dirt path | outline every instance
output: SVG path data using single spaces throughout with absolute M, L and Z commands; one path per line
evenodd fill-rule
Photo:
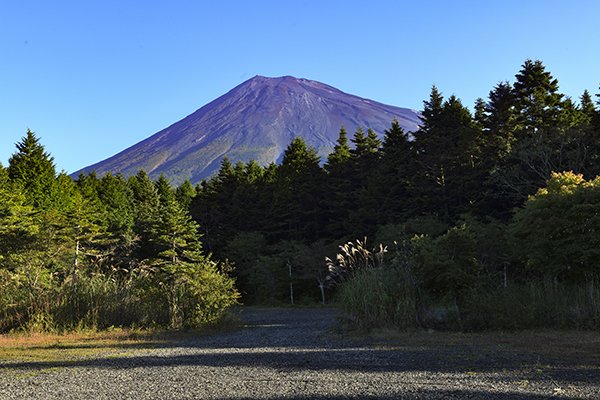
M 325 399 L 359 398 L 364 399 L 540 399 L 550 398 L 587 399 L 600 399 L 600 367 L 592 362 L 574 359 L 560 360 L 553 355 L 531 352 L 495 344 L 457 340 L 442 342 L 438 340 L 422 340 L 417 336 L 391 339 L 353 339 L 333 332 L 337 314 L 333 309 L 262 309 L 249 308 L 239 311 L 245 327 L 235 332 L 206 337 L 181 339 L 146 348 L 127 348 L 95 357 L 56 362 L 0 362 L 0 399 L 252 399 L 256 398 Z

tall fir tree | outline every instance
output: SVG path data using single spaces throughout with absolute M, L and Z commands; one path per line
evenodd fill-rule
M 414 158 L 412 144 L 396 118 L 392 122 L 391 127 L 385 131 L 384 140 L 382 146 L 382 157 L 377 169 L 377 178 L 378 220 L 378 224 L 398 223 L 402 219 L 407 218 L 410 211 L 412 191 L 412 177 L 414 173 Z
M 350 158 L 351 154 L 351 150 L 349 144 L 347 136 L 347 132 L 343 125 L 340 129 L 338 138 L 334 147 L 333 151 L 328 155 L 326 164 L 325 165 L 325 169 L 330 173 L 334 172 L 335 168 L 343 168 L 343 165 L 347 163 Z
M 196 190 L 191 183 L 189 179 L 186 179 L 176 188 L 175 193 L 175 197 L 180 204 L 184 209 L 189 210 L 192 200 L 196 195 Z
M 160 198 L 155 185 L 146 173 L 141 169 L 136 175 L 128 178 L 128 185 L 133 195 L 133 204 L 135 213 L 134 230 L 139 239 L 139 246 L 137 250 L 137 256 L 140 260 L 152 258 L 155 253 L 151 239 L 151 231 L 157 220 L 159 215 L 160 203 Z
M 323 171 L 319 165 L 320 159 L 315 149 L 307 146 L 302 137 L 295 137 L 284 152 L 281 165 L 277 168 L 276 183 L 274 197 L 274 206 L 279 221 L 275 230 L 275 234 L 278 239 L 313 241 L 320 237 L 322 228 L 322 216 L 320 210 L 322 195 L 320 184 Z
M 425 111 L 422 116 L 423 122 L 421 128 L 415 134 L 416 160 L 418 164 L 418 169 L 415 174 L 414 186 L 417 195 L 420 200 L 419 212 L 436 215 L 447 222 L 451 222 L 460 214 L 468 210 L 470 205 L 478 195 L 479 189 L 473 175 L 479 166 L 476 142 L 477 136 L 477 128 L 468 109 L 455 96 L 451 96 L 439 107 L 441 96 L 435 87 L 433 87 L 429 102 L 425 102 Z
M 347 226 L 348 214 L 353 201 L 351 193 L 351 189 L 353 185 L 351 170 L 352 170 L 351 161 L 352 153 L 347 136 L 347 132 L 343 126 L 340 129 L 338 138 L 334 147 L 333 152 L 328 155 L 327 161 L 324 167 L 327 172 L 324 183 L 323 200 L 322 205 L 324 213 L 324 219 L 326 223 L 325 230 L 327 236 L 333 238 L 343 238 L 347 233 Z
M 154 182 L 159 198 L 161 205 L 163 205 L 175 199 L 175 193 L 172 188 L 169 182 L 163 174 L 160 174 L 159 178 Z
M 8 175 L 13 183 L 20 185 L 29 203 L 37 208 L 50 208 L 54 191 L 53 187 L 56 174 L 53 158 L 47 153 L 36 135 L 29 129 L 25 135 L 20 142 L 16 144 L 17 150 L 9 159 L 9 164 L 7 169 Z
M 508 204 L 519 205 L 549 178 L 552 171 L 564 170 L 565 166 L 562 152 L 568 139 L 567 131 L 571 122 L 567 117 L 564 106 L 563 95 L 558 92 L 558 81 L 547 71 L 541 61 L 526 60 L 521 69 L 517 74 L 512 91 L 515 115 L 512 144 L 499 176 L 501 185 L 507 194 L 505 199 Z

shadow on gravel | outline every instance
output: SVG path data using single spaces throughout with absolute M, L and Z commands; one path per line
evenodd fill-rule
M 363 400 L 413 400 L 436 399 L 487 399 L 518 400 L 546 400 L 550 397 L 544 395 L 509 393 L 504 392 L 498 393 L 487 391 L 459 390 L 445 390 L 440 389 L 436 390 L 420 390 L 417 392 L 398 395 L 384 396 L 379 395 L 375 396 L 361 395 L 358 397 L 351 396 L 317 395 L 293 397 L 286 396 L 285 399 L 296 400 L 346 400 L 350 398 L 359 398 Z M 560 396 L 560 399 L 569 400 L 578 400 L 583 398 L 577 397 L 570 397 Z M 255 398 L 247 397 L 245 398 L 236 398 L 236 400 L 251 400 Z
M 241 349 L 215 349 L 211 350 L 188 348 L 172 349 L 178 354 L 152 355 L 114 356 L 64 361 L 20 362 L 0 363 L 0 372 L 4 369 L 19 370 L 42 370 L 56 368 L 70 368 L 77 367 L 107 369 L 153 368 L 186 366 L 211 367 L 262 367 L 272 369 L 280 373 L 303 371 L 321 371 L 330 370 L 354 372 L 419 372 L 464 374 L 468 376 L 489 373 L 518 372 L 523 379 L 548 379 L 558 383 L 593 382 L 600 382 L 600 368 L 592 366 L 565 365 L 561 366 L 543 366 L 534 360 L 505 358 L 456 352 L 458 350 L 441 351 L 437 349 L 416 349 L 411 350 L 397 349 L 350 348 L 342 349 L 277 349 L 259 348 L 251 350 Z
M 369 344 L 367 340 L 353 340 L 333 334 L 337 312 L 331 309 L 245 309 L 239 314 L 246 327 L 238 331 L 197 338 L 188 338 L 142 345 L 132 344 L 130 352 L 99 357 L 59 361 L 23 362 L 0 362 L 0 373 L 4 370 L 43 370 L 57 368 L 72 368 L 125 369 L 188 366 L 211 367 L 261 367 L 271 369 L 281 373 L 302 371 L 397 372 L 414 372 L 460 374 L 466 378 L 491 373 L 511 379 L 544 380 L 560 385 L 567 385 L 579 382 L 599 384 L 600 380 L 600 365 L 581 365 L 576 361 L 551 362 L 533 354 L 496 351 L 468 345 L 441 345 L 397 346 L 393 348 L 380 348 Z M 486 398 L 483 392 L 448 391 L 434 393 L 445 398 Z M 511 399 L 539 399 L 544 398 L 514 394 L 501 397 Z M 417 393 L 405 395 L 406 399 L 424 398 Z M 128 349 L 127 344 L 115 346 L 119 349 Z

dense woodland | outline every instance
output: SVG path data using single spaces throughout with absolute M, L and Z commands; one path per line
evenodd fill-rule
M 600 272 L 600 120 L 596 102 L 586 90 L 576 102 L 560 93 L 557 81 L 540 61 L 525 61 L 512 83 L 500 82 L 470 110 L 455 96 L 444 98 L 435 86 L 423 107 L 421 129 L 407 133 L 393 120 L 382 141 L 368 127 L 350 134 L 341 127 L 336 147 L 324 161 L 298 137 L 289 144 L 280 165 L 261 166 L 255 162 L 234 164 L 225 158 L 217 175 L 195 187 L 187 181 L 174 190 L 163 176 L 153 183 L 143 171 L 127 179 L 120 175 L 82 175 L 74 181 L 64 174 L 56 174 L 52 160 L 31 131 L 19 144 L 7 167 L 0 169 L 0 312 L 0 330 L 66 328 L 81 326 L 142 325 L 192 326 L 216 320 L 241 295 L 242 303 L 289 303 L 292 288 L 295 303 L 329 302 L 334 294 L 357 326 L 437 327 L 449 329 L 518 328 L 545 326 L 592 328 L 600 326 L 600 294 L 596 288 Z

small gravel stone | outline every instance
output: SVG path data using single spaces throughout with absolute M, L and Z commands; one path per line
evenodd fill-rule
M 332 309 L 274 309 L 242 308 L 239 312 L 245 327 L 235 332 L 168 343 L 162 347 L 127 350 L 125 354 L 56 362 L 0 362 L 0 399 L 137 399 L 403 399 L 544 399 L 549 398 L 600 399 L 600 367 L 556 363 L 526 354 L 506 352 L 483 352 L 476 347 L 447 346 L 427 347 L 374 345 L 367 339 L 352 339 L 333 333 L 338 312 Z M 546 366 L 542 372 L 536 367 L 541 362 Z

